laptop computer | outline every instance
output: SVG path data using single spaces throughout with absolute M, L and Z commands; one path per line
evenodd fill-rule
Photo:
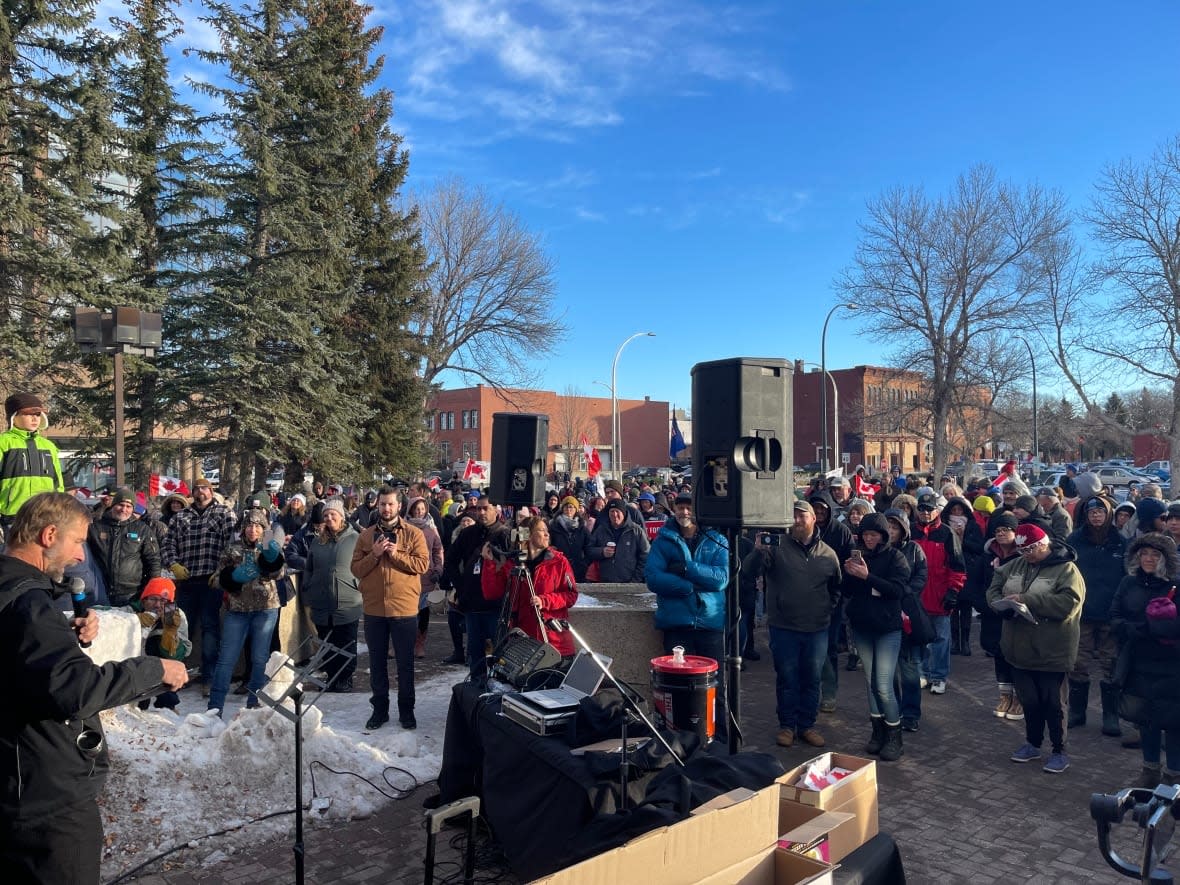
M 534 705 L 549 711 L 577 708 L 581 698 L 591 695 L 597 692 L 604 678 L 604 672 L 588 652 L 578 652 L 559 688 L 531 691 L 522 693 L 521 698 Z M 604 655 L 597 655 L 598 659 L 608 670 L 614 659 Z

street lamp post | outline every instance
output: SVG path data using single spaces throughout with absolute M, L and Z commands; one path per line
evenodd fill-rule
M 117 307 L 104 312 L 96 308 L 75 307 L 73 320 L 74 338 L 82 352 L 112 354 L 113 360 L 114 431 L 113 437 L 115 480 L 117 486 L 123 487 L 125 479 L 124 404 L 124 353 L 153 358 L 162 344 L 161 314 L 127 307 Z
M 822 431 L 821 472 L 826 473 L 830 468 L 828 457 L 829 445 L 827 415 L 827 385 L 824 380 L 829 376 L 826 369 L 826 335 L 830 319 L 837 310 L 843 308 L 853 311 L 857 309 L 855 304 L 850 302 L 835 305 L 826 315 L 821 335 L 821 421 Z M 838 437 L 834 444 L 839 445 Z
M 831 383 L 833 399 L 833 435 L 836 440 L 840 440 L 838 417 L 838 388 L 834 378 L 830 372 L 815 363 L 805 362 L 804 365 L 815 368 L 820 368 L 823 376 L 820 381 L 824 386 L 825 394 L 827 383 Z
M 612 472 L 616 479 L 621 479 L 621 446 L 617 394 L 617 367 L 619 359 L 623 350 L 628 343 L 638 337 L 654 337 L 656 333 L 648 331 L 636 333 L 624 340 L 617 350 L 612 364 L 611 381 L 610 385 L 612 404 Z
M 1037 401 L 1037 379 L 1035 359 L 1032 348 L 1025 338 L 1018 338 L 1025 346 L 1028 351 L 1032 373 L 1032 443 L 1034 460 L 1039 461 L 1039 447 L 1038 424 Z

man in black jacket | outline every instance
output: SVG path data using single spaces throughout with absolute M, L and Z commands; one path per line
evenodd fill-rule
M 79 641 L 89 643 L 98 635 L 99 619 L 95 611 L 67 622 L 55 600 L 66 567 L 83 560 L 90 514 L 70 494 L 45 492 L 28 499 L 15 516 L 6 553 L 0 557 L 0 671 L 6 675 L 10 692 L 0 730 L 0 862 L 11 881 L 98 884 L 103 835 L 96 799 L 105 782 L 109 762 L 99 712 L 131 700 L 161 685 L 176 691 L 187 682 L 187 672 L 183 662 L 144 656 L 97 667 L 78 646 Z
M 161 558 L 155 532 L 149 524 L 134 515 L 135 493 L 131 488 L 120 488 L 113 495 L 111 505 L 100 518 L 91 523 L 88 534 L 88 547 L 106 582 L 109 601 L 112 606 L 126 606 L 138 601 L 141 592 L 147 581 L 160 575 Z
M 459 609 L 464 613 L 468 646 L 468 663 L 471 676 L 480 677 L 486 672 L 486 658 L 489 644 L 495 646 L 500 606 L 500 600 L 485 601 L 482 591 L 481 576 L 483 564 L 482 553 L 485 543 L 501 549 L 506 548 L 508 529 L 500 521 L 497 507 L 485 496 L 481 496 L 469 512 L 477 522 L 461 531 L 446 552 L 440 587 L 445 591 L 453 589 L 457 592 Z

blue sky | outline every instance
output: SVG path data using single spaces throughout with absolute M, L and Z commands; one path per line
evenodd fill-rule
M 486 189 L 543 236 L 557 267 L 558 304 L 569 329 L 546 368 L 545 386 L 602 396 L 617 345 L 637 330 L 658 333 L 628 344 L 618 368 L 620 397 L 665 399 L 689 407 L 693 363 L 736 356 L 771 356 L 819 362 L 822 318 L 836 301 L 834 282 L 853 257 L 866 201 L 894 186 L 921 186 L 938 195 L 974 163 L 991 163 L 1002 178 L 1060 189 L 1076 209 L 1084 208 L 1103 165 L 1129 157 L 1146 159 L 1159 144 L 1180 132 L 1176 115 L 1180 5 L 1168 0 L 1137 2 L 795 2 L 700 3 L 689 0 L 532 0 L 407 0 L 378 5 L 371 21 L 384 27 L 385 83 L 395 94 L 393 127 L 404 134 L 411 157 L 410 187 L 426 189 L 438 178 L 457 176 Z M 888 330 L 864 330 L 837 313 L 827 335 L 831 367 L 880 362 Z M 1043 390 L 1059 383 L 1044 371 Z

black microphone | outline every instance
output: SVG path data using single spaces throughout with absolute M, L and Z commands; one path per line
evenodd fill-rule
M 75 618 L 86 619 L 89 609 L 84 580 L 76 576 L 68 578 L 69 591 L 72 597 L 74 614 Z M 80 640 L 79 643 L 82 648 L 89 648 L 92 643 L 88 641 L 84 642 Z

